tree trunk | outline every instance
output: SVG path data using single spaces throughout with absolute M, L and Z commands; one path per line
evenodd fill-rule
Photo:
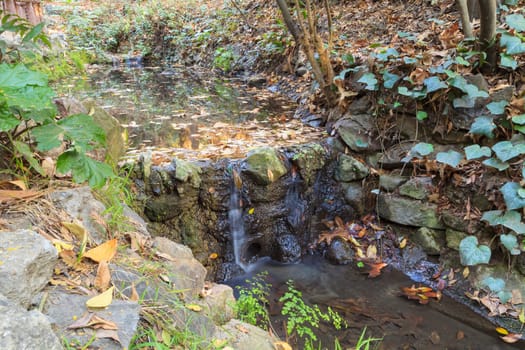
M 467 0 L 456 0 L 456 3 L 460 13 L 461 17 L 462 27 L 463 33 L 465 38 L 473 38 L 472 26 L 471 23 L 469 15 L 469 7 L 467 3 Z M 469 4 L 472 1 L 468 0 Z
M 495 70 L 497 58 L 497 47 L 494 39 L 496 34 L 496 18 L 497 0 L 479 0 L 480 10 L 480 34 L 479 38 L 481 46 L 481 50 L 486 53 L 486 63 L 481 67 L 485 71 Z

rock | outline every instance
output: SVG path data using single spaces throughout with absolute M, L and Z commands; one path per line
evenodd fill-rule
M 103 242 L 107 235 L 106 229 L 95 221 L 91 216 L 93 212 L 101 215 L 105 208 L 104 204 L 94 198 L 89 187 L 80 187 L 52 192 L 50 196 L 56 206 L 64 210 L 72 218 L 80 221 L 95 243 L 99 244 Z
M 444 224 L 448 227 L 453 229 L 453 230 L 466 232 L 470 232 L 469 227 L 469 222 L 465 220 L 461 217 L 456 216 L 453 212 L 445 210 L 444 209 L 441 213 L 441 218 Z
M 293 263 L 299 261 L 301 257 L 301 247 L 299 241 L 297 237 L 291 234 L 285 234 L 287 235 L 282 235 L 276 238 L 277 246 L 273 254 L 274 259 L 281 262 L 289 263 Z
M 148 219 L 154 222 L 161 222 L 169 220 L 176 217 L 180 216 L 182 211 L 181 206 L 181 202 L 177 196 L 173 195 L 163 195 L 163 196 L 152 198 L 146 201 L 144 208 L 144 213 Z
M 170 255 L 171 257 L 181 259 L 193 259 L 193 254 L 190 248 L 184 245 L 174 242 L 167 238 L 163 237 L 156 237 L 153 239 L 153 243 L 152 247 L 156 249 L 159 252 Z
M 340 265 L 344 265 L 349 263 L 353 261 L 355 253 L 351 244 L 344 240 L 338 238 L 334 238 L 328 248 L 326 254 L 326 258 L 333 264 Z
M 319 170 L 322 169 L 326 162 L 327 156 L 327 151 L 320 145 L 316 143 L 303 145 L 294 151 L 295 152 L 290 161 L 297 166 L 299 173 L 304 181 L 306 186 L 310 185 L 314 182 Z
M 430 177 L 416 177 L 410 179 L 399 187 L 399 194 L 415 199 L 421 200 L 426 198 L 431 193 L 430 189 L 432 188 L 432 181 Z
M 282 161 L 279 154 L 275 149 L 268 147 L 262 147 L 254 150 L 248 153 L 246 160 L 246 173 L 250 174 L 260 185 L 268 185 L 277 180 L 288 172 Z
M 0 231 L 0 293 L 12 301 L 26 308 L 30 305 L 32 299 L 48 282 L 52 275 L 55 264 L 57 260 L 57 252 L 55 248 L 49 241 L 33 231 L 29 230 L 19 230 L 15 231 Z
M 418 227 L 425 227 L 439 229 L 444 229 L 444 227 L 440 221 L 437 211 L 437 205 L 432 203 L 427 203 L 401 197 L 395 195 L 380 193 L 378 197 L 377 210 L 380 217 L 399 224 Z
M 420 227 L 412 236 L 413 241 L 418 244 L 422 247 L 426 254 L 431 255 L 439 255 L 445 244 L 445 232 L 441 230 L 430 229 L 425 227 Z
M 222 325 L 231 320 L 235 315 L 234 305 L 236 301 L 231 287 L 226 285 L 213 283 L 210 287 L 205 290 L 204 296 L 205 297 L 196 302 L 203 307 L 203 312 L 209 317 L 218 325 Z
M 83 328 L 80 330 L 66 329 L 76 320 L 88 312 L 85 302 L 91 297 L 75 294 L 71 294 L 64 292 L 59 289 L 55 289 L 49 292 L 48 301 L 46 304 L 45 313 L 49 318 L 56 332 L 61 338 L 65 338 L 69 342 L 77 340 L 82 344 L 86 344 L 90 341 L 94 334 L 93 328 Z M 138 303 L 129 301 L 119 300 L 113 300 L 111 304 L 106 308 L 102 310 L 97 310 L 95 314 L 104 319 L 115 323 L 118 328 L 117 332 L 120 344 L 113 340 L 108 338 L 95 338 L 90 347 L 108 350 L 119 350 L 129 348 L 132 337 L 137 331 L 140 307 Z
M 446 243 L 447 247 L 453 249 L 457 251 L 459 251 L 459 245 L 462 239 L 463 240 L 466 236 L 467 238 L 468 234 L 464 232 L 455 230 L 453 229 L 447 228 L 445 232 Z
M 357 214 L 361 215 L 365 213 L 365 195 L 364 191 L 363 186 L 360 181 L 346 184 L 345 196 L 344 197 L 347 203 L 353 207 Z
M 388 192 L 392 192 L 396 190 L 399 186 L 405 183 L 408 179 L 408 177 L 397 175 L 385 174 L 383 174 L 379 176 L 379 184 L 380 188 Z
M 333 127 L 347 146 L 352 150 L 356 152 L 369 152 L 381 150 L 381 145 L 377 142 L 377 138 L 370 132 L 377 129 L 373 124 L 374 116 L 367 114 L 358 114 L 356 115 L 345 115 L 335 123 Z
M 174 289 L 182 293 L 186 296 L 194 296 L 200 293 L 204 286 L 204 283 L 207 271 L 201 263 L 194 258 L 173 258 L 174 261 L 166 261 L 164 264 L 167 270 L 167 276 Z
M 299 77 L 303 76 L 304 75 L 308 72 L 308 69 L 304 66 L 300 66 L 295 70 L 295 74 Z
M 279 339 L 274 338 L 267 332 L 259 328 L 247 323 L 234 319 L 233 319 L 218 329 L 220 330 L 215 335 L 216 340 L 226 340 L 231 347 L 236 350 L 275 350 L 275 349 L 273 344 Z
M 107 156 L 113 164 L 117 164 L 118 160 L 126 153 L 126 144 L 123 136 L 123 129 L 118 120 L 96 104 L 95 100 L 89 99 L 82 103 L 97 124 L 105 131 L 106 135 L 105 156 Z M 103 156 L 102 160 L 106 158 Z
M 267 83 L 267 80 L 265 76 L 261 75 L 253 75 L 248 78 L 246 83 L 247 83 L 248 86 L 253 87 L 261 87 Z
M 200 187 L 201 181 L 200 175 L 201 171 L 200 167 L 195 164 L 182 160 L 178 159 L 174 159 L 175 167 L 175 173 L 174 175 L 176 179 L 182 182 L 187 182 L 191 184 L 191 186 L 198 189 Z
M 353 157 L 345 154 L 340 154 L 337 163 L 335 171 L 334 178 L 338 181 L 346 182 L 350 182 L 356 180 L 360 180 L 368 176 L 369 172 L 368 167 Z
M 27 311 L 7 299 L 4 295 L 0 294 L 0 348 L 3 350 L 36 349 L 57 350 L 62 350 L 63 348 L 60 341 L 53 331 L 50 322 L 43 314 L 36 310 Z

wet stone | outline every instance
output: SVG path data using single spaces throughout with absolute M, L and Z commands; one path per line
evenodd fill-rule
M 287 235 L 283 235 L 276 238 L 277 248 L 274 254 L 275 259 L 282 262 L 291 263 L 299 261 L 301 257 L 301 247 L 298 240 L 296 236 L 289 234 Z
M 443 229 L 444 227 L 440 220 L 437 209 L 437 205 L 416 200 L 401 197 L 393 195 L 389 195 L 381 193 L 378 197 L 377 210 L 380 217 L 402 225 L 433 228 L 438 229 Z
M 432 182 L 431 178 L 427 177 L 417 177 L 409 180 L 403 184 L 399 188 L 399 194 L 415 199 L 421 200 L 426 198 L 430 194 L 430 190 L 432 186 Z
M 447 247 L 455 250 L 458 251 L 461 240 L 467 237 L 468 235 L 467 233 L 460 231 L 448 228 L 447 228 L 445 232 L 446 242 Z
M 425 252 L 429 255 L 439 255 L 445 244 L 445 235 L 444 231 L 431 229 L 423 227 L 416 231 L 412 237 L 413 240 L 422 247 Z
M 287 173 L 287 170 L 283 163 L 277 150 L 269 147 L 264 147 L 262 148 L 256 149 L 248 153 L 246 160 L 246 172 L 252 176 L 260 185 L 269 185 Z
M 364 179 L 369 174 L 369 170 L 367 166 L 359 161 L 353 157 L 345 154 L 340 154 L 339 158 L 335 172 L 335 178 L 337 181 L 348 182 Z
M 355 253 L 351 244 L 344 240 L 337 238 L 335 238 L 331 243 L 327 249 L 326 258 L 333 264 L 340 265 L 344 265 L 349 263 L 353 261 Z
M 392 192 L 396 189 L 401 185 L 405 183 L 408 179 L 407 177 L 403 176 L 386 174 L 382 174 L 379 178 L 379 182 L 380 188 L 388 192 Z

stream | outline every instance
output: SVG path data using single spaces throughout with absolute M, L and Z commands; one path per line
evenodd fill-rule
M 322 130 L 309 127 L 292 118 L 296 105 L 279 95 L 264 89 L 248 87 L 240 80 L 228 80 L 185 68 L 112 69 L 108 67 L 92 67 L 87 77 L 77 77 L 57 84 L 59 94 L 73 96 L 80 99 L 95 98 L 98 104 L 118 119 L 128 132 L 129 154 L 135 155 L 148 150 L 187 159 L 241 158 L 251 148 L 271 145 L 276 147 L 316 140 L 324 135 Z M 286 290 L 286 281 L 291 280 L 307 302 L 318 304 L 322 307 L 330 307 L 342 314 L 349 324 L 348 328 L 337 332 L 321 324 L 319 335 L 324 346 L 332 348 L 335 335 L 345 348 L 354 345 L 364 327 L 367 327 L 367 336 L 382 338 L 379 349 L 487 349 L 491 350 L 520 348 L 524 345 L 508 345 L 498 339 L 494 326 L 466 307 L 444 296 L 442 300 L 423 305 L 401 296 L 401 288 L 417 284 L 400 272 L 387 266 L 377 278 L 369 278 L 352 264 L 339 266 L 329 264 L 320 256 L 306 256 L 298 264 L 281 264 L 265 258 L 249 265 L 241 256 L 241 249 L 245 242 L 242 214 L 242 202 L 239 194 L 240 186 L 233 181 L 231 186 L 229 219 L 232 231 L 236 263 L 244 270 L 244 274 L 226 282 L 232 286 L 246 286 L 245 280 L 263 271 L 268 271 L 268 282 L 271 286 L 270 307 L 274 328 L 284 339 L 283 320 L 279 313 L 277 300 Z M 294 175 L 292 184 L 288 189 L 285 206 L 290 207 L 289 221 L 295 226 L 300 224 L 304 213 L 303 203 L 299 200 L 298 183 Z

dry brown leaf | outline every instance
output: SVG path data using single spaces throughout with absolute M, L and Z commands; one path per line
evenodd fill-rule
M 278 342 L 274 342 L 273 345 L 275 350 L 292 350 L 292 348 L 287 342 L 281 341 L 276 341 Z
M 67 222 L 63 221 L 65 222 L 61 222 L 62 226 L 63 226 L 78 239 L 82 241 L 83 242 L 85 241 L 88 235 L 87 231 L 81 223 L 77 221 L 71 222 Z
M 131 287 L 131 291 L 130 300 L 133 301 L 137 301 L 139 300 L 139 296 L 137 292 L 136 288 L 133 282 L 132 281 Z
M 111 277 L 111 275 L 108 264 L 106 261 L 101 261 L 98 266 L 97 271 L 97 273 L 94 282 L 94 286 L 100 291 L 104 291 L 108 289 L 110 285 Z
M 117 330 L 118 326 L 114 322 L 106 320 L 98 316 L 92 312 L 86 312 L 83 316 L 76 320 L 74 323 L 67 327 L 67 329 L 91 328 L 96 329 L 113 330 Z
M 120 343 L 120 340 L 118 336 L 118 332 L 116 330 L 98 329 L 97 329 L 95 333 L 95 337 L 100 339 L 103 338 L 108 338 Z
M 379 262 L 381 263 L 374 263 L 370 264 L 370 262 L 368 265 L 370 269 L 368 273 L 368 277 L 373 278 L 374 278 L 380 275 L 381 274 L 381 270 L 389 264 L 385 263 Z
M 117 249 L 117 244 L 118 242 L 116 238 L 111 240 L 107 241 L 100 245 L 87 251 L 83 256 L 91 259 L 97 262 L 105 261 L 109 262 L 113 258 L 116 253 Z
M 19 200 L 25 200 L 37 198 L 43 194 L 43 192 L 30 190 L 0 190 L 0 203 L 6 203 L 10 201 Z
M 522 335 L 517 333 L 510 333 L 507 335 L 499 337 L 505 342 L 508 343 L 514 343 L 522 339 Z

